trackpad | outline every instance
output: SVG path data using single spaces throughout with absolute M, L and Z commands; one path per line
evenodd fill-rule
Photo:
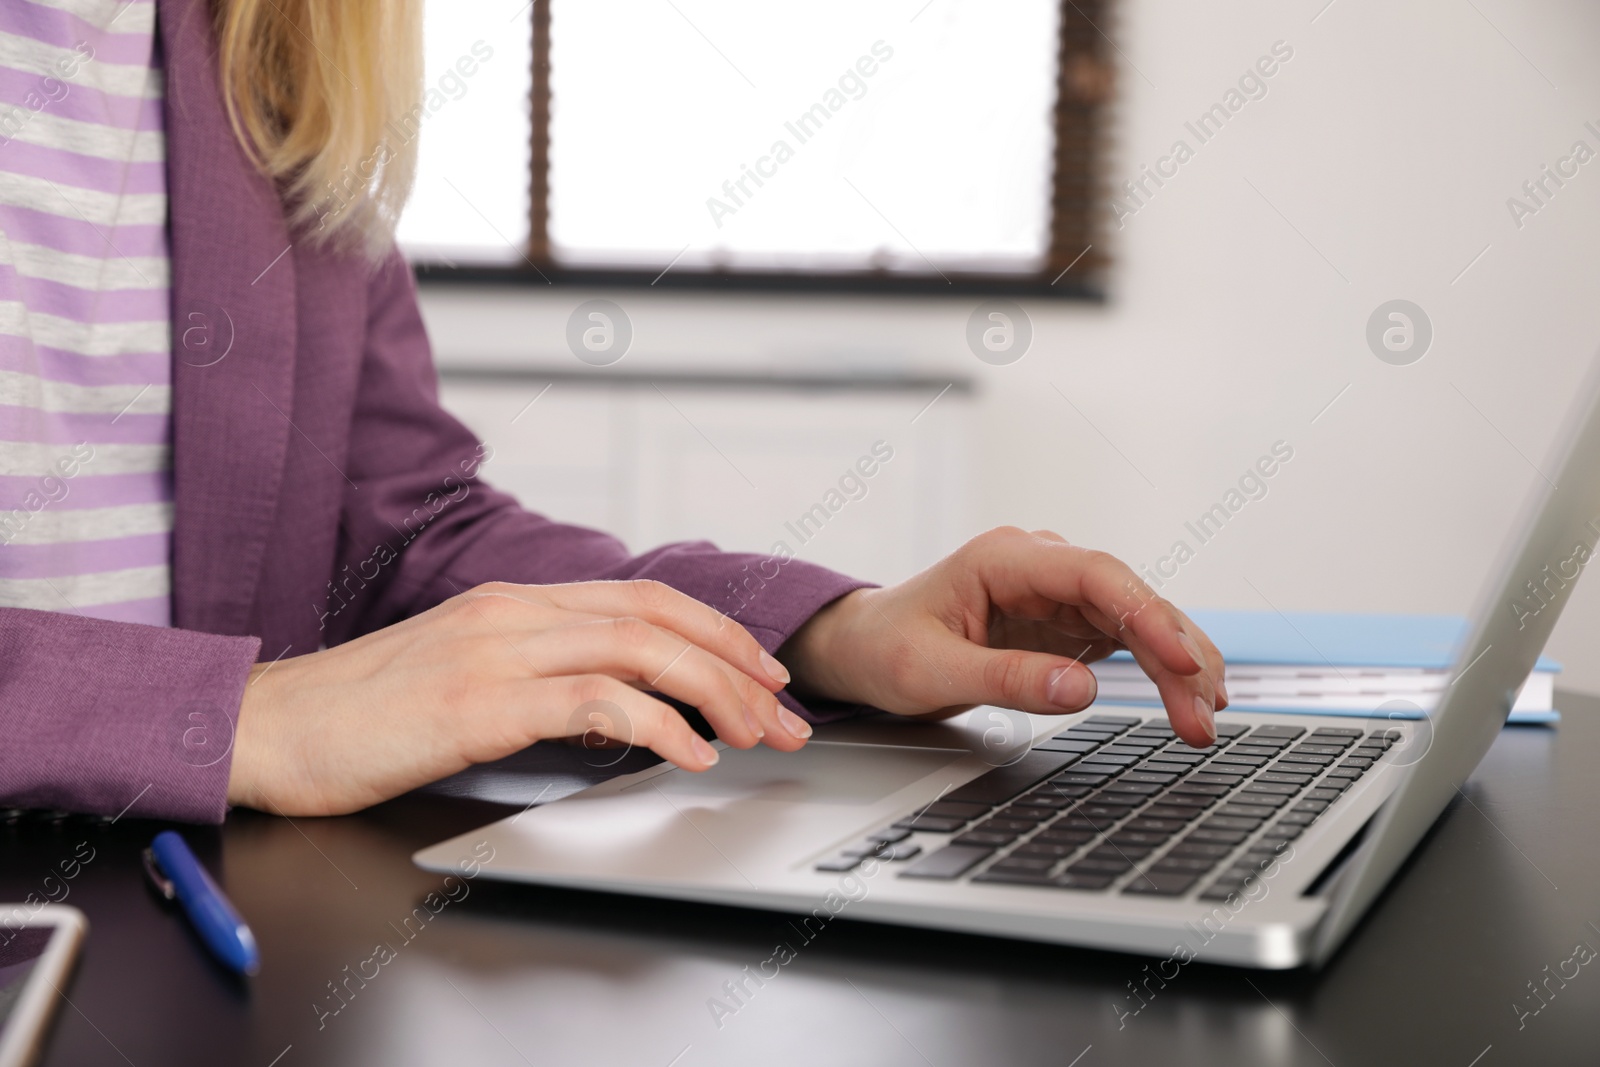
M 875 803 L 968 754 L 961 751 L 836 743 L 814 741 L 796 753 L 782 753 L 761 745 L 751 750 L 722 749 L 720 764 L 702 774 L 675 769 L 631 786 L 623 790 L 658 789 L 664 793 L 683 797 L 766 800 L 789 803 L 804 802 L 855 805 Z

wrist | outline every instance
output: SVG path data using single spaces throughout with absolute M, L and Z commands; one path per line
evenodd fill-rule
M 251 667 L 236 721 L 226 802 L 231 806 L 260 807 L 259 773 L 259 759 L 263 750 L 258 737 L 258 728 L 262 723 L 261 704 L 265 694 L 256 683 L 272 665 L 257 663 Z
M 859 699 L 848 682 L 847 650 L 851 647 L 850 635 L 861 612 L 865 607 L 864 597 L 872 590 L 857 589 L 829 603 L 814 614 L 779 650 L 779 657 L 794 677 L 789 689 L 800 697 L 808 696 L 850 702 Z

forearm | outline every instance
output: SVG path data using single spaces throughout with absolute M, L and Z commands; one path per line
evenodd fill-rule
M 139 815 L 216 823 L 224 816 L 233 737 L 242 692 L 260 644 L 255 638 L 227 637 L 20 609 L 0 609 L 0 712 L 5 728 L 5 744 L 0 747 L 0 804 L 116 815 L 133 804 Z

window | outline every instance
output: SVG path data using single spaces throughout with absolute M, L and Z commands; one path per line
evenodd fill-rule
M 1102 60 L 1101 4 L 1054 0 L 913 0 L 895 4 L 821 0 L 783 7 L 713 0 L 541 0 L 518 11 L 519 0 L 462 5 L 432 0 L 427 27 L 428 93 L 417 190 L 401 227 L 401 242 L 426 276 L 677 285 L 839 286 L 929 291 L 979 288 L 1082 293 L 1105 258 L 1094 246 L 1094 165 L 1110 67 Z

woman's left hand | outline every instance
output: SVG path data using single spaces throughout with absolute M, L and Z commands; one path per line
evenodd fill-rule
M 1216 739 L 1213 711 L 1227 705 L 1222 657 L 1206 635 L 1124 564 L 1108 554 L 1073 546 L 1054 533 L 1002 527 L 978 536 L 929 569 L 894 587 L 854 591 L 823 609 L 786 643 L 778 657 L 790 668 L 798 696 L 808 694 L 869 705 L 902 715 L 944 717 L 984 703 L 1040 714 L 1065 714 L 1081 710 L 1094 701 L 1098 684 L 1086 664 L 1126 648 L 1157 685 L 1174 731 L 1187 743 L 1201 748 Z

